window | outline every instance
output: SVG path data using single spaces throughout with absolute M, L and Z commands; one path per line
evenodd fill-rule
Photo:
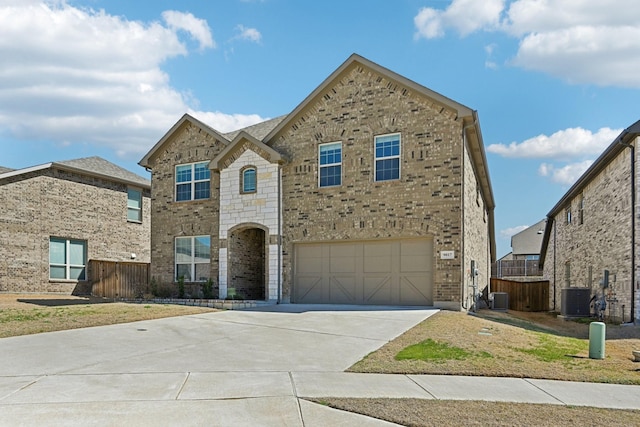
M 186 282 L 203 281 L 209 280 L 210 274 L 210 236 L 195 236 L 193 237 L 177 237 L 175 240 L 175 260 L 176 266 L 175 270 L 176 274 L 175 279 L 177 280 L 182 276 Z
M 127 220 L 134 222 L 142 222 L 142 192 L 139 190 L 129 188 L 127 191 L 128 200 L 127 198 Z
M 210 198 L 210 172 L 208 168 L 208 162 L 180 165 L 176 166 L 176 201 L 184 201 L 206 199 Z
M 337 186 L 341 185 L 342 142 L 333 142 L 335 143 L 321 144 L 319 147 L 319 187 Z
M 583 195 L 580 196 L 579 205 L 579 213 L 578 211 L 579 217 L 578 219 L 581 226 L 584 222 L 584 199 Z
M 50 279 L 75 280 L 82 281 L 86 280 L 86 248 L 87 246 L 86 241 L 51 237 L 49 246 L 50 254 Z
M 375 136 L 375 181 L 396 180 L 400 178 L 400 134 L 394 134 L 390 135 Z
M 566 219 L 566 224 L 571 224 L 572 220 L 572 216 L 571 209 L 569 206 L 565 211 Z
M 241 193 L 255 193 L 257 186 L 257 172 L 255 167 L 250 166 L 243 169 L 241 173 Z

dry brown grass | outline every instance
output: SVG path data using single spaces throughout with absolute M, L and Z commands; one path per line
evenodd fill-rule
M 458 312 L 443 312 L 436 314 L 354 365 L 348 370 L 354 372 L 387 373 L 437 374 L 519 377 L 628 384 L 640 384 L 640 365 L 633 362 L 632 349 L 640 349 L 640 335 L 637 327 L 607 325 L 606 358 L 602 360 L 588 359 L 588 338 L 570 341 L 581 350 L 573 355 L 569 349 L 566 356 L 552 361 L 545 361 L 536 356 L 522 351 L 539 347 L 542 340 L 554 346 L 563 346 L 567 341 L 565 337 L 588 337 L 588 325 L 560 320 L 547 314 L 531 315 L 497 314 L 493 312 L 486 312 L 477 317 Z M 462 360 L 446 360 L 433 362 L 420 360 L 395 360 L 397 353 L 408 346 L 424 341 L 428 338 L 466 350 L 472 355 Z M 515 326 L 501 322 L 510 322 L 520 325 Z
M 210 308 L 172 305 L 119 303 L 99 298 L 86 298 L 64 295 L 45 294 L 41 295 L 31 294 L 0 294 L 0 338 L 6 337 L 80 328 L 138 321 L 216 311 Z
M 444 426 L 529 426 L 552 427 L 560 425 L 567 427 L 598 427 L 610 425 L 623 426 L 640 425 L 640 411 L 606 409 L 585 407 L 495 402 L 426 400 L 418 399 L 361 399 L 325 398 L 312 401 L 347 411 L 357 413 L 407 426 L 417 427 Z

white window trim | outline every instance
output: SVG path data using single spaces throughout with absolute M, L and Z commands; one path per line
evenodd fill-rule
M 174 240 L 174 276 L 174 280 L 178 281 L 179 277 L 177 276 L 178 272 L 178 265 L 185 265 L 188 263 L 177 263 L 177 242 L 179 238 L 184 239 L 189 238 L 191 243 L 191 254 L 192 260 L 189 262 L 190 266 L 190 270 L 191 278 L 190 283 L 195 282 L 205 282 L 202 280 L 194 280 L 196 271 L 195 266 L 198 264 L 211 264 L 211 258 L 207 261 L 197 262 L 195 256 L 195 242 L 196 238 L 203 237 L 208 237 L 211 245 L 211 236 L 207 235 L 199 235 L 195 236 L 177 236 Z M 209 247 L 211 252 L 211 246 L 210 247 Z
M 143 193 L 142 189 L 137 188 L 133 187 L 127 187 L 127 221 L 135 223 L 142 223 L 143 216 L 142 213 L 143 197 Z M 135 207 L 129 206 L 129 191 L 137 191 L 140 196 L 139 203 L 139 207 Z M 137 220 L 129 218 L 129 210 L 134 210 L 138 212 L 138 219 Z
M 70 281 L 74 282 L 83 281 L 87 281 L 87 257 L 88 245 L 86 240 L 78 239 L 72 239 L 54 236 L 50 236 L 49 240 L 49 244 L 51 247 L 51 239 L 65 240 L 65 264 L 52 263 L 49 259 L 49 281 Z M 84 242 L 84 250 L 83 257 L 86 264 L 79 265 L 70 263 L 70 245 L 71 241 Z M 51 266 L 60 267 L 65 267 L 65 278 L 51 278 Z M 70 274 L 72 266 L 76 268 L 80 267 L 84 268 L 84 278 L 80 279 L 71 279 Z M 49 250 L 51 250 L 50 246 Z
M 373 178 L 374 182 L 378 182 L 397 181 L 401 179 L 402 173 L 402 163 L 401 159 L 402 151 L 402 140 L 401 133 L 390 133 L 388 134 L 374 135 L 373 148 L 373 156 L 374 160 L 373 163 L 374 169 Z M 390 136 L 394 136 L 398 135 L 399 154 L 391 156 L 385 156 L 378 158 L 376 155 L 376 143 L 378 138 Z M 377 180 L 377 161 L 379 160 L 394 159 L 398 157 L 398 179 Z
M 338 187 L 342 185 L 343 179 L 343 166 L 342 168 L 343 148 L 342 141 L 332 141 L 334 142 L 323 143 L 318 145 L 318 178 L 317 176 L 318 181 L 317 183 L 319 188 L 323 188 Z M 321 165 L 320 163 L 321 147 L 329 145 L 333 145 L 335 144 L 339 144 L 341 153 L 339 162 Z M 321 169 L 333 166 L 340 166 L 340 184 L 334 185 L 329 185 L 321 186 Z
M 209 190 L 210 191 L 209 198 L 195 199 L 195 184 L 203 182 L 211 182 L 211 176 L 207 179 L 203 179 L 195 180 L 195 165 L 200 164 L 205 164 L 209 162 L 205 161 L 202 162 L 195 162 L 175 165 L 174 172 L 174 201 L 179 202 L 185 202 L 199 200 L 208 200 L 211 196 L 211 186 Z M 181 166 L 188 166 L 189 164 L 191 167 L 191 181 L 177 183 L 177 168 Z M 177 186 L 187 184 L 188 182 L 191 186 L 191 198 L 187 200 L 177 200 Z

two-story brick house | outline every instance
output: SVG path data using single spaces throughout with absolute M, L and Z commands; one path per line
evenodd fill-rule
M 150 181 L 99 157 L 90 157 L 66 161 L 53 162 L 17 170 L 0 168 L 0 292 L 56 292 L 85 295 L 91 293 L 89 260 L 129 261 L 150 262 Z
M 469 308 L 474 296 L 470 284 L 487 285 L 491 261 L 495 259 L 493 219 L 494 203 L 477 112 L 366 59 L 354 54 L 302 101 L 291 113 L 235 132 L 223 134 L 188 115 L 183 116 L 145 156 L 139 164 L 152 171 L 151 275 L 161 282 L 175 282 L 180 276 L 189 281 L 215 280 L 220 298 L 229 296 L 299 303 L 332 303 L 433 305 L 457 310 Z
M 637 150 L 640 139 L 640 120 L 627 128 L 613 141 L 548 213 L 542 245 L 540 261 L 544 269 L 544 277 L 550 281 L 550 307 L 556 311 L 561 311 L 563 303 L 563 288 L 584 288 L 593 299 L 589 307 L 594 315 L 594 303 L 604 298 L 606 305 L 603 316 L 614 321 L 625 322 L 637 321 L 640 312 L 638 292 L 638 279 L 640 272 L 640 242 L 638 230 L 638 165 Z M 605 269 L 609 274 L 607 287 L 603 282 Z M 579 295 L 570 292 L 564 295 Z

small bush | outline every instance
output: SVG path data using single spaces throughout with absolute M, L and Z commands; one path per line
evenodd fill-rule
M 154 296 L 161 298 L 170 298 L 174 296 L 175 294 L 175 286 L 172 284 L 156 284 L 155 289 L 153 293 Z
M 184 276 L 180 276 L 178 280 L 178 296 L 181 300 L 182 299 L 185 297 L 185 283 Z
M 210 277 L 207 281 L 201 284 L 202 295 L 204 299 L 209 299 L 213 298 L 213 281 Z

